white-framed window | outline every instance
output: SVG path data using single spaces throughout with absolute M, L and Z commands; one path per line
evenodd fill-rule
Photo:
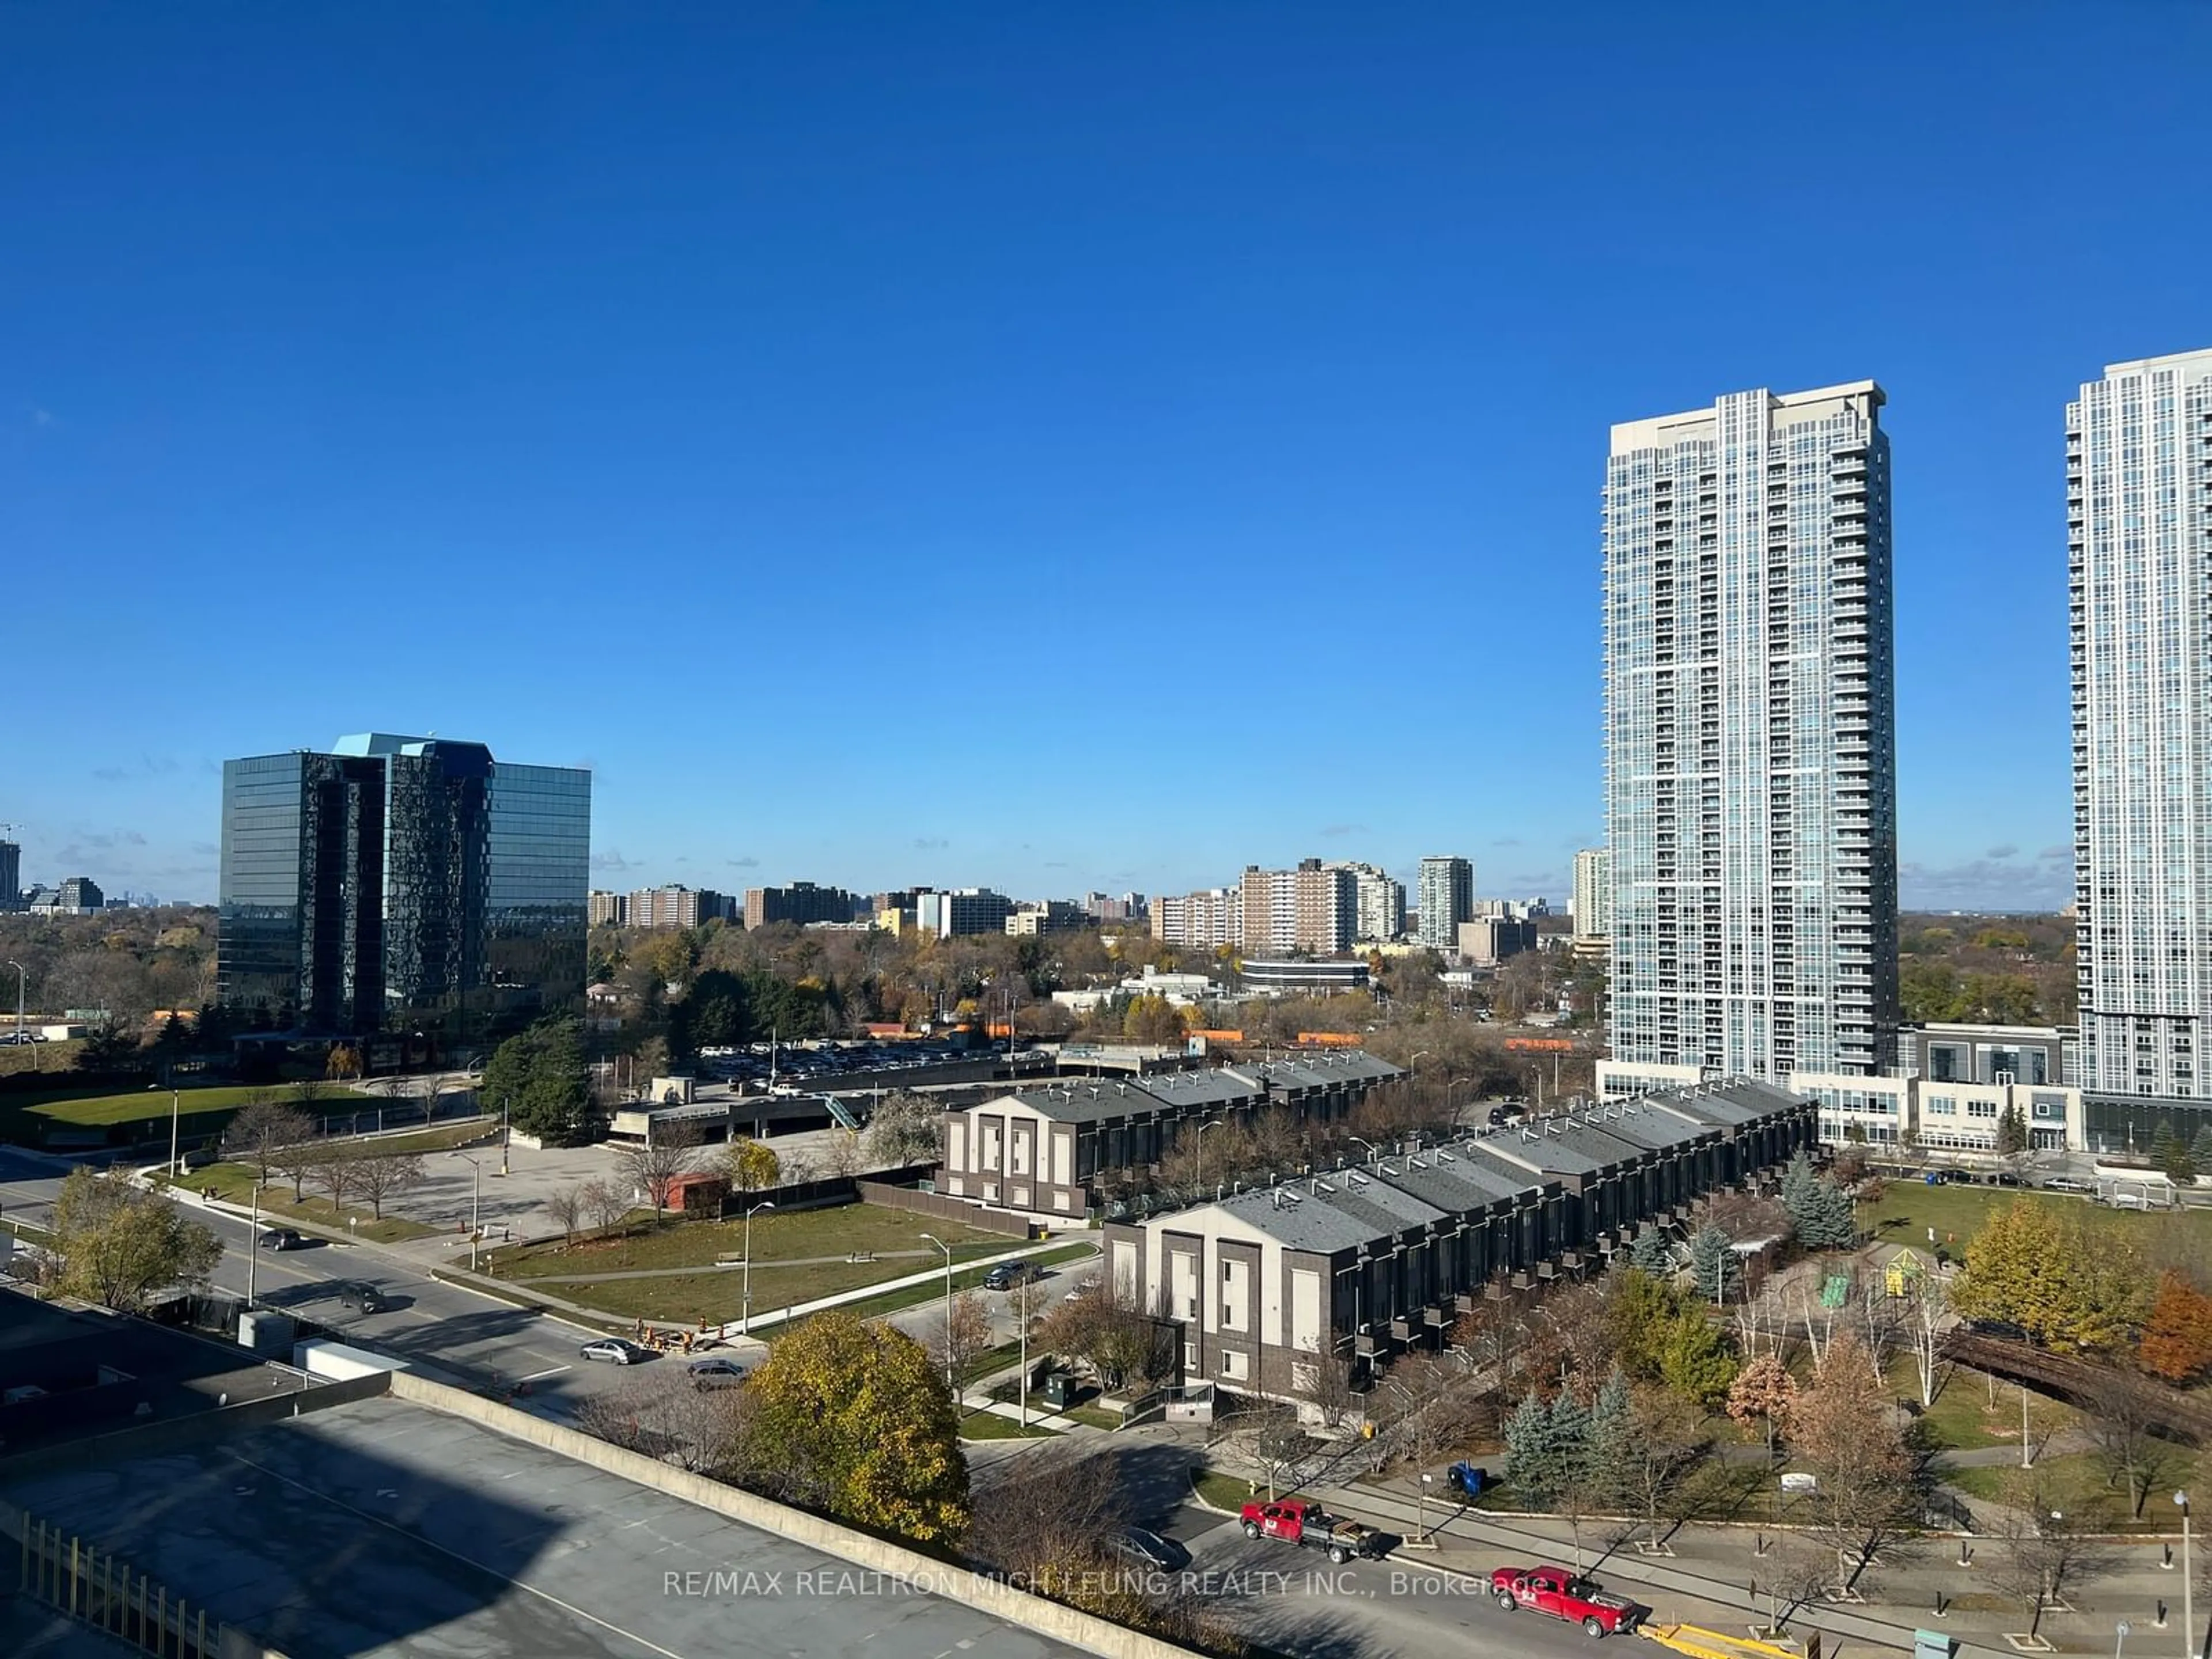
M 1221 1355 L 1221 1375 L 1224 1379 L 1235 1381 L 1247 1380 L 1249 1375 L 1249 1358 L 1242 1350 L 1224 1349 Z

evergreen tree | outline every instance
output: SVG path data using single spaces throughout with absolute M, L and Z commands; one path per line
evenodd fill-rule
M 1848 1249 L 1857 1243 L 1855 1209 L 1850 1194 L 1832 1179 L 1817 1182 L 1809 1197 L 1807 1212 L 1797 1225 L 1800 1240 L 1810 1249 Z
M 1733 1297 L 1741 1285 L 1741 1266 L 1735 1255 L 1729 1237 L 1718 1227 L 1709 1224 L 1700 1228 L 1691 1240 L 1691 1262 L 1698 1294 L 1717 1304 L 1724 1304 Z
M 1628 1493 L 1626 1475 L 1637 1436 L 1630 1385 L 1625 1372 L 1617 1364 L 1610 1372 L 1590 1407 L 1582 1433 L 1579 1480 L 1587 1500 L 1601 1509 L 1625 1503 Z
M 2195 1170 L 2200 1173 L 2212 1173 L 2212 1121 L 2209 1121 L 2199 1128 L 2191 1144 L 2191 1158 Z
M 1808 1153 L 1802 1149 L 1793 1156 L 1785 1168 L 1781 1185 L 1781 1201 L 1794 1224 L 1799 1224 L 1802 1232 L 1802 1218 L 1809 1207 L 1818 1178 Z
M 1665 1279 L 1674 1272 L 1675 1266 L 1674 1251 L 1658 1225 L 1647 1224 L 1632 1242 L 1629 1254 L 1631 1265 L 1655 1279 Z
M 1686 1310 L 1671 1326 L 1661 1353 L 1661 1377 L 1668 1390 L 1709 1412 L 1723 1407 L 1739 1367 L 1725 1336 L 1695 1307 Z
M 2000 1115 L 1996 1128 L 1995 1150 L 2000 1154 L 2008 1156 L 2026 1152 L 2029 1147 L 2029 1133 L 2024 1113 L 2018 1105 L 2008 1105 Z
M 604 1121 L 588 1087 L 580 1021 L 554 1017 L 538 1022 L 500 1045 L 488 1064 L 479 1095 L 489 1109 L 505 1110 L 514 1128 L 557 1144 L 581 1145 L 604 1132 Z
M 1504 1436 L 1507 1455 L 1507 1478 L 1526 1509 L 1539 1510 L 1548 1508 L 1563 1486 L 1565 1472 L 1553 1428 L 1553 1409 L 1537 1393 L 1527 1395 L 1504 1425 Z
M 2148 1152 L 2148 1161 L 2155 1168 L 2165 1170 L 2174 1157 L 2178 1139 L 2170 1120 L 2161 1119 L 2157 1125 Z

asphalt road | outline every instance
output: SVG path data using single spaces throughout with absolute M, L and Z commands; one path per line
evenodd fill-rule
M 254 1250 L 248 1220 L 218 1212 L 195 1212 L 223 1240 L 225 1252 L 212 1279 L 216 1288 L 243 1297 L 251 1284 L 259 1305 L 293 1312 L 465 1386 L 528 1387 L 514 1403 L 553 1416 L 567 1415 L 582 1398 L 621 1386 L 629 1370 L 582 1359 L 578 1350 L 590 1334 L 565 1322 L 441 1282 L 400 1256 L 369 1247 L 314 1241 L 290 1251 Z M 42 1224 L 62 1182 L 60 1167 L 0 1148 L 0 1215 Z M 340 1307 L 337 1286 L 348 1280 L 373 1284 L 389 1304 L 385 1311 L 365 1316 Z

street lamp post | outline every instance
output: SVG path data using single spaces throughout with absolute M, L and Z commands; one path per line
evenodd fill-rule
M 2193 1587 L 2191 1582 L 2190 1511 L 2188 1493 L 2184 1490 L 2173 1493 L 2173 1502 L 2181 1510 L 2182 1560 L 2185 1632 L 2184 1659 L 2197 1659 L 2199 1639 L 2194 1623 L 2193 1603 Z
M 481 1166 L 476 1159 L 456 1151 L 452 1155 L 469 1163 L 471 1168 L 471 1188 L 470 1237 L 471 1249 L 470 1270 L 475 1272 L 477 1267 L 477 1249 L 479 1233 Z
M 511 1131 L 509 1117 L 509 1099 L 503 1097 L 501 1105 L 501 1176 L 507 1176 L 510 1172 L 509 1155 L 511 1144 Z
M 1351 1140 L 1364 1147 L 1379 1166 L 1382 1156 L 1372 1143 L 1359 1136 L 1352 1135 L 1347 1137 Z
M 1194 1136 L 1194 1142 L 1196 1152 L 1196 1182 L 1202 1193 L 1203 1184 L 1203 1134 L 1210 1130 L 1219 1127 L 1225 1120 L 1218 1118 L 1200 1125 Z
M 168 1173 L 173 1181 L 178 1173 L 179 1117 L 180 1114 L 180 1091 L 175 1081 L 173 1064 L 170 1069 L 170 1082 L 173 1097 L 172 1132 L 168 1163 Z
M 21 1046 L 23 1041 L 25 1021 L 25 988 L 27 981 L 27 971 L 21 963 L 10 960 L 5 965 L 15 969 L 18 975 L 18 993 L 15 1033 L 17 1045 Z
M 953 1328 L 953 1253 L 951 1248 L 931 1233 L 924 1232 L 918 1235 L 933 1243 L 944 1253 L 945 1260 L 945 1365 L 948 1390 L 953 1394 L 956 1411 L 958 1406 L 958 1395 L 955 1386 Z
M 776 1207 L 773 1200 L 765 1200 L 750 1208 L 745 1212 L 744 1231 L 744 1259 L 741 1321 L 741 1335 L 750 1335 L 750 1225 L 753 1215 L 763 1210 Z
M 249 1227 L 248 1252 L 248 1280 L 246 1296 L 246 1307 L 251 1310 L 256 1299 L 258 1276 L 258 1258 L 259 1249 L 258 1220 L 258 1194 L 260 1183 L 258 1173 L 251 1186 L 251 1199 L 252 1211 Z

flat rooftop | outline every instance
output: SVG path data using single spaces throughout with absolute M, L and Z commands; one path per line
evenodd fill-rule
M 874 1584 L 863 1569 L 557 1455 L 418 1406 L 382 1397 L 315 1413 L 212 1443 L 95 1463 L 0 1482 L 7 1502 L 111 1550 L 216 1616 L 297 1659 L 406 1659 L 450 1654 L 497 1659 L 777 1659 L 791 1655 L 874 1653 L 902 1659 L 1057 1659 L 1079 1652 L 951 1599 Z

